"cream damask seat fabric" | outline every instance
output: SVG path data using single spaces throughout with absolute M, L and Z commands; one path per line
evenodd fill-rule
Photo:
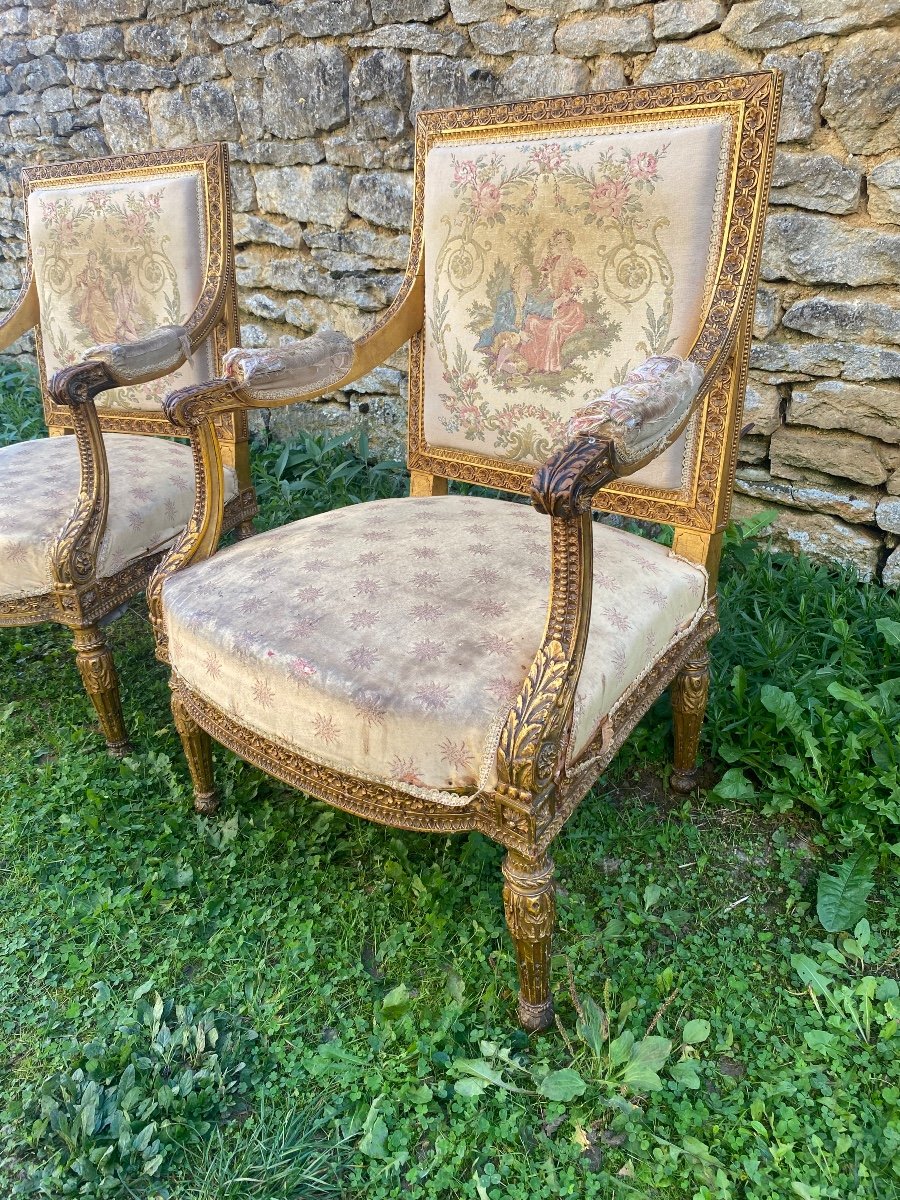
M 163 602 L 171 665 L 188 686 L 259 733 L 324 764 L 416 794 L 469 791 L 494 784 L 500 728 L 537 652 L 546 618 L 551 573 L 546 520 L 527 505 L 481 498 L 448 497 L 380 501 L 321 514 L 240 543 L 164 583 Z M 606 525 L 595 524 L 593 605 L 585 659 L 576 694 L 573 751 L 577 756 L 628 689 L 692 626 L 707 600 L 704 568 L 673 556 L 665 547 Z
M 73 437 L 52 437 L 0 448 L 0 597 L 9 598 L 38 595 L 52 590 L 51 551 L 77 500 L 81 476 L 77 444 Z M 107 434 L 104 439 L 110 474 L 109 516 L 97 557 L 97 578 L 109 578 L 136 560 L 167 548 L 185 527 L 193 506 L 194 474 L 190 448 L 165 439 L 123 434 Z M 226 500 L 231 501 L 239 492 L 235 470 L 225 468 Z

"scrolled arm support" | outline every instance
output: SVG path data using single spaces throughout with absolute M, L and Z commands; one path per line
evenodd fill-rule
M 80 461 L 80 486 L 75 508 L 56 540 L 51 552 L 51 564 L 57 600 L 65 613 L 77 609 L 79 584 L 90 582 L 95 577 L 98 550 L 106 527 L 109 499 L 109 475 L 105 448 L 95 405 L 96 396 L 115 384 L 105 364 L 98 362 L 84 362 L 58 371 L 51 380 L 50 391 L 54 402 L 69 409 Z
M 609 441 L 585 436 L 571 439 L 536 471 L 531 483 L 530 496 L 533 505 L 540 512 L 555 518 L 570 519 L 589 510 L 595 493 L 616 475 L 612 462 L 612 448 Z

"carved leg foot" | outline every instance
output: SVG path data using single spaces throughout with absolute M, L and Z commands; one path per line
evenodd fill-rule
M 204 815 L 212 815 L 218 810 L 219 800 L 215 793 L 214 786 L 211 743 L 208 733 L 199 726 L 188 713 L 177 695 L 173 692 L 171 706 L 175 725 L 181 740 L 194 787 L 194 810 Z
M 255 528 L 252 519 L 248 518 L 238 524 L 235 531 L 235 536 L 236 540 L 244 540 L 251 537 L 255 534 Z
M 94 625 L 73 630 L 76 663 L 85 689 L 96 711 L 110 755 L 120 757 L 125 755 L 130 749 L 122 712 L 117 674 L 112 655 L 98 626 Z
M 697 786 L 698 772 L 696 764 L 700 733 L 706 709 L 709 689 L 709 649 L 704 645 L 675 678 L 670 689 L 674 720 L 674 766 L 670 778 L 670 787 L 679 794 L 689 794 Z
M 550 993 L 550 964 L 552 935 L 555 919 L 555 904 L 553 888 L 554 867 L 551 859 L 545 854 L 530 860 L 510 850 L 505 859 L 502 868 L 505 881 L 503 893 L 506 921 L 515 947 L 520 983 L 518 1013 L 521 1025 L 529 1034 L 545 1029 L 553 1023 L 553 1003 Z

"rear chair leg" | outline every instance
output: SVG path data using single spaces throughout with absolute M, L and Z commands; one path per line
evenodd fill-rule
M 96 625 L 72 629 L 77 666 L 85 689 L 97 714 L 109 753 L 119 758 L 128 753 L 130 748 L 122 712 L 117 674 L 113 658 L 100 628 Z
M 554 1022 L 553 1003 L 550 991 L 550 968 L 552 935 L 555 922 L 555 904 L 553 887 L 554 869 L 552 860 L 544 853 L 530 859 L 510 850 L 504 861 L 502 869 L 505 881 L 503 892 L 506 920 L 515 948 L 520 984 L 518 1014 L 522 1027 L 530 1034 L 547 1028 Z
M 698 769 L 696 764 L 701 729 L 706 711 L 709 687 L 709 655 L 708 648 L 705 643 L 686 664 L 672 682 L 670 689 L 674 720 L 674 765 L 670 778 L 670 787 L 679 794 L 688 794 L 697 787 Z
M 240 522 L 236 528 L 235 535 L 235 540 L 244 540 L 251 537 L 255 534 L 255 528 L 252 519 L 248 518 Z
M 200 727 L 187 711 L 178 695 L 172 692 L 171 705 L 175 725 L 181 740 L 194 787 L 194 810 L 204 815 L 212 815 L 218 810 L 219 802 L 214 789 L 211 741 L 208 733 Z

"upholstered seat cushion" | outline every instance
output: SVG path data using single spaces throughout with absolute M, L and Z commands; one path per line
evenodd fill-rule
M 50 554 L 56 538 L 75 508 L 80 486 L 80 467 L 76 440 L 70 435 L 18 443 L 0 450 L 0 598 L 44 595 L 52 589 Z M 108 578 L 135 560 L 169 545 L 189 520 L 194 500 L 194 469 L 190 448 L 163 438 L 110 433 L 104 439 L 109 466 L 110 498 L 107 525 L 98 556 L 98 577 Z M 237 494 L 237 479 L 230 467 L 226 471 L 226 495 L 229 500 Z
M 548 519 L 522 503 L 467 497 L 436 497 L 371 502 L 329 512 L 259 535 L 168 579 L 162 597 L 172 666 L 188 686 L 247 727 L 318 762 L 415 793 L 459 793 L 492 783 L 499 731 L 539 646 L 545 623 L 549 588 L 550 528 Z M 589 638 L 576 704 L 575 754 L 580 752 L 623 694 L 698 617 L 706 602 L 706 577 L 701 568 L 671 555 L 666 548 L 609 526 L 595 524 L 594 591 Z

